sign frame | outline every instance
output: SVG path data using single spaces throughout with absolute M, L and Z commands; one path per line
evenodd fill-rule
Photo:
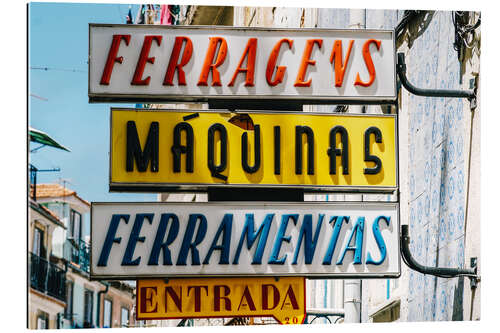
M 154 275 L 150 273 L 142 274 L 129 274 L 125 275 L 109 274 L 95 274 L 93 267 L 93 246 L 90 247 L 90 280 L 130 280 L 149 279 L 172 278 L 217 277 L 278 277 L 288 276 L 305 277 L 308 279 L 365 279 L 398 278 L 401 276 L 401 253 L 400 232 L 401 226 L 400 205 L 399 201 L 330 201 L 320 202 L 316 201 L 300 202 L 276 202 L 268 203 L 252 201 L 224 202 L 225 201 L 210 202 L 92 202 L 90 214 L 90 233 L 91 239 L 93 234 L 93 212 L 96 205 L 106 206 L 109 205 L 161 205 L 198 206 L 201 204 L 205 206 L 230 206 L 232 205 L 253 207 L 256 206 L 285 206 L 293 204 L 297 204 L 304 207 L 309 206 L 341 206 L 345 207 L 356 206 L 370 207 L 371 206 L 378 207 L 385 206 L 389 208 L 393 208 L 397 217 L 397 224 L 394 225 L 394 232 L 397 238 L 397 253 L 398 269 L 397 273 L 313 273 L 290 273 L 286 274 L 281 272 L 277 273 L 221 274 L 168 274 Z
M 132 30 L 137 30 L 149 25 L 108 24 L 98 23 L 89 23 L 88 38 L 89 36 L 88 57 L 88 93 L 89 103 L 132 103 L 191 102 L 200 103 L 213 101 L 234 103 L 239 104 L 249 104 L 264 101 L 268 103 L 274 103 L 281 104 L 287 101 L 292 103 L 305 104 L 333 104 L 394 105 L 397 101 L 397 76 L 396 67 L 397 66 L 395 29 L 338 29 L 316 28 L 275 28 L 251 27 L 207 26 L 203 25 L 191 26 L 180 26 L 150 25 L 155 29 L 182 30 L 189 30 L 198 31 L 203 29 L 213 31 L 248 31 L 263 32 L 270 31 L 274 32 L 327 33 L 345 32 L 362 33 L 391 33 L 392 39 L 394 72 L 391 89 L 392 93 L 390 96 L 374 96 L 370 95 L 362 96 L 334 96 L 322 95 L 307 97 L 299 95 L 207 95 L 202 94 L 196 95 L 169 94 L 107 93 L 97 93 L 91 91 L 91 82 L 90 78 L 92 58 L 91 35 L 91 28 L 101 28 L 125 27 Z
M 210 188 L 263 188 L 286 189 L 302 189 L 308 193 L 319 193 L 323 192 L 336 193 L 370 193 L 391 194 L 395 192 L 399 189 L 399 118 L 398 114 L 336 114 L 316 112 L 257 110 L 235 110 L 234 112 L 227 110 L 208 110 L 156 109 L 111 107 L 110 116 L 109 168 L 109 192 L 205 192 Z M 197 113 L 232 114 L 238 113 L 249 114 L 304 115 L 319 116 L 366 117 L 381 117 L 394 118 L 394 133 L 395 141 L 394 145 L 395 153 L 395 186 L 367 186 L 353 185 L 349 186 L 343 185 L 321 185 L 295 184 L 260 184 L 210 183 L 166 183 L 124 182 L 112 181 L 113 165 L 112 167 L 113 155 L 112 143 L 113 137 L 113 111 L 160 112 L 184 112 L 193 114 Z

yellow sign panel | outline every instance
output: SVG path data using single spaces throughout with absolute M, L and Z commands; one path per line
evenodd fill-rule
M 112 109 L 111 126 L 111 159 L 110 188 L 120 190 L 140 187 L 153 189 L 187 187 L 227 186 L 296 187 L 313 189 L 344 190 L 358 189 L 385 192 L 394 190 L 397 186 L 397 119 L 395 115 L 368 115 L 271 112 L 238 113 L 209 111 L 181 111 L 122 109 Z
M 278 279 L 271 277 L 257 278 L 246 277 L 236 278 L 206 278 L 157 280 L 137 280 L 137 305 L 136 320 L 187 318 L 229 317 L 273 317 L 282 324 L 302 324 L 306 315 L 305 282 L 305 277 L 282 277 Z

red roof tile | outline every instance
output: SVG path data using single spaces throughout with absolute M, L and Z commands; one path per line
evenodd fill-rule
M 65 197 L 70 196 L 74 196 L 85 204 L 90 207 L 90 203 L 77 195 L 75 191 L 69 189 L 62 186 L 58 184 L 36 184 L 36 197 L 39 198 Z M 31 186 L 30 191 L 30 197 L 33 197 L 33 186 Z
M 36 209 L 37 208 L 41 210 L 51 218 L 52 218 L 55 223 L 60 225 L 64 227 L 64 224 L 61 220 L 56 214 L 46 207 L 32 200 L 30 200 L 30 205 L 31 203 L 32 207 Z

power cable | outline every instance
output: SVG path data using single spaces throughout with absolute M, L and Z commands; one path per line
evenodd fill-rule
M 33 70 L 55 71 L 59 71 L 74 72 L 87 73 L 87 70 L 76 69 L 66 68 L 45 67 L 39 66 L 30 66 L 30 69 Z

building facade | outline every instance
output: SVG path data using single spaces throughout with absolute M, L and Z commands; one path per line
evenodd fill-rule
M 30 315 L 29 328 L 80 328 L 103 327 L 124 327 L 133 326 L 135 321 L 132 312 L 135 300 L 132 286 L 127 283 L 118 281 L 103 282 L 90 280 L 89 262 L 90 258 L 89 231 L 89 219 L 90 203 L 79 196 L 76 192 L 58 184 L 36 184 L 36 191 L 32 185 L 31 196 L 36 192 L 36 201 L 30 199 L 30 226 L 29 233 L 31 278 L 30 297 L 28 306 Z M 47 271 L 41 266 L 50 259 L 45 291 L 40 285 L 39 271 Z M 43 223 L 41 216 L 44 212 L 47 216 L 45 220 L 53 223 Z M 40 295 L 40 291 L 45 292 L 46 295 Z M 51 305 L 50 310 L 47 304 Z
M 57 328 L 58 322 L 60 318 L 60 313 L 63 312 L 66 306 L 66 300 L 64 287 L 66 279 L 66 268 L 64 262 L 60 262 L 56 257 L 52 255 L 52 243 L 53 235 L 62 232 L 65 228 L 63 222 L 53 213 L 42 205 L 30 199 L 29 204 L 28 249 L 29 288 L 28 297 L 30 305 L 28 313 L 28 328 L 33 329 Z

